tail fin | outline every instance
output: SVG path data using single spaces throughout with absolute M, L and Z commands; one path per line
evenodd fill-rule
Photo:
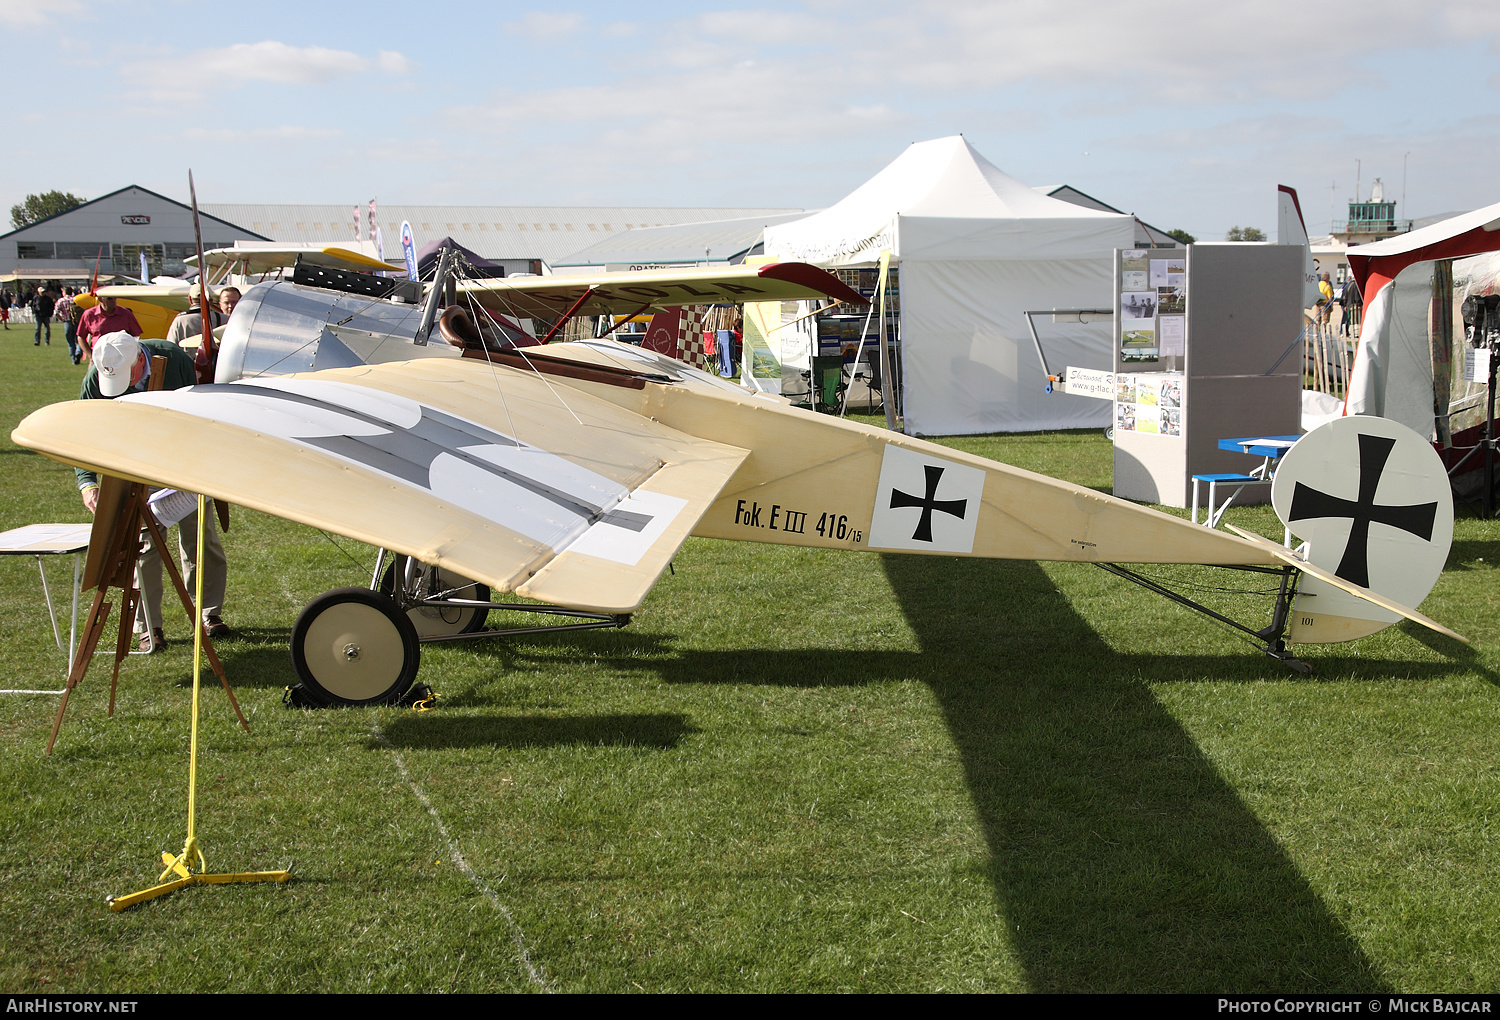
M 1305 573 L 1291 621 L 1290 641 L 1327 644 L 1375 633 L 1404 617 L 1457 639 L 1463 638 L 1415 612 L 1441 577 L 1453 537 L 1453 504 L 1444 465 L 1423 436 L 1396 422 L 1373 415 L 1336 418 L 1303 436 L 1283 457 L 1272 482 L 1271 503 L 1284 526 L 1306 544 L 1306 557 L 1284 550 L 1275 556 Z
M 1307 249 L 1304 270 L 1304 307 L 1312 306 L 1321 296 L 1315 264 L 1311 254 L 1309 238 L 1296 191 L 1291 187 L 1278 185 L 1278 224 L 1277 243 L 1284 245 L 1300 245 Z

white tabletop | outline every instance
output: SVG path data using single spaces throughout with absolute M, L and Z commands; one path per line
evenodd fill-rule
M 92 524 L 35 524 L 0 532 L 0 555 L 23 555 L 62 554 L 80 552 L 89 546 Z

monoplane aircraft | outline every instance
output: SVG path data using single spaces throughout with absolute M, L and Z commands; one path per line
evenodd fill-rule
M 1310 556 L 1259 536 L 1227 534 L 1095 491 L 886 430 L 799 409 L 661 355 L 606 338 L 520 347 L 511 323 L 522 318 L 550 322 L 553 336 L 569 315 L 639 312 L 684 304 L 809 299 L 862 300 L 830 274 L 801 264 L 450 282 L 442 265 L 421 306 L 387 293 L 405 282 L 328 270 L 258 285 L 246 293 L 225 331 L 213 385 L 51 405 L 28 416 L 13 432 L 15 442 L 63 462 L 130 479 L 202 493 L 367 543 L 382 551 L 370 586 L 335 589 L 309 603 L 293 630 L 291 654 L 299 679 L 326 702 L 383 703 L 404 693 L 417 674 L 421 642 L 482 635 L 491 592 L 532 600 L 503 605 L 571 616 L 575 626 L 624 626 L 689 535 L 841 550 L 1093 562 L 1140 583 L 1146 580 L 1118 564 L 1192 563 L 1261 571 L 1280 580 L 1271 624 L 1256 629 L 1218 616 L 1253 638 L 1266 654 L 1305 672 L 1287 642 L 1348 640 L 1406 617 L 1458 638 L 1414 609 L 1435 583 L 1452 533 L 1451 503 L 1428 514 L 1425 533 L 1386 513 L 1421 466 L 1421 438 L 1394 438 L 1379 419 L 1350 419 L 1330 456 L 1354 466 L 1343 472 L 1294 471 L 1295 504 L 1283 515 L 1299 533 L 1324 525 Z M 1422 569 L 1384 576 L 1415 544 L 1427 550 Z M 1318 595 L 1298 597 L 1303 575 L 1322 583 Z

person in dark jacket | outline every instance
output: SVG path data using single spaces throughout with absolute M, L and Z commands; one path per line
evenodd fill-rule
M 1344 285 L 1340 297 L 1340 303 L 1342 310 L 1340 336 L 1353 336 L 1354 328 L 1359 324 L 1363 301 L 1361 292 L 1352 274 Z
M 56 302 L 44 284 L 39 286 L 30 303 L 36 324 L 34 345 L 41 346 L 44 329 L 46 342 L 50 347 L 50 332 L 51 318 Z

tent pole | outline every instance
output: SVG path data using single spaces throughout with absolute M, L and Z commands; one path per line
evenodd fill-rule
M 879 330 L 878 334 L 881 363 L 881 392 L 888 428 L 893 431 L 897 428 L 891 380 L 892 368 L 887 330 L 886 309 L 886 294 L 888 287 L 888 277 L 891 254 L 888 249 L 881 252 L 879 282 Z
M 870 320 L 875 311 L 875 303 L 872 301 L 861 331 L 860 341 L 857 348 L 852 371 L 857 377 L 857 368 L 868 336 Z M 851 376 L 850 384 L 844 387 L 843 401 L 839 413 L 839 417 L 846 417 L 849 391 L 852 387 L 854 376 Z

